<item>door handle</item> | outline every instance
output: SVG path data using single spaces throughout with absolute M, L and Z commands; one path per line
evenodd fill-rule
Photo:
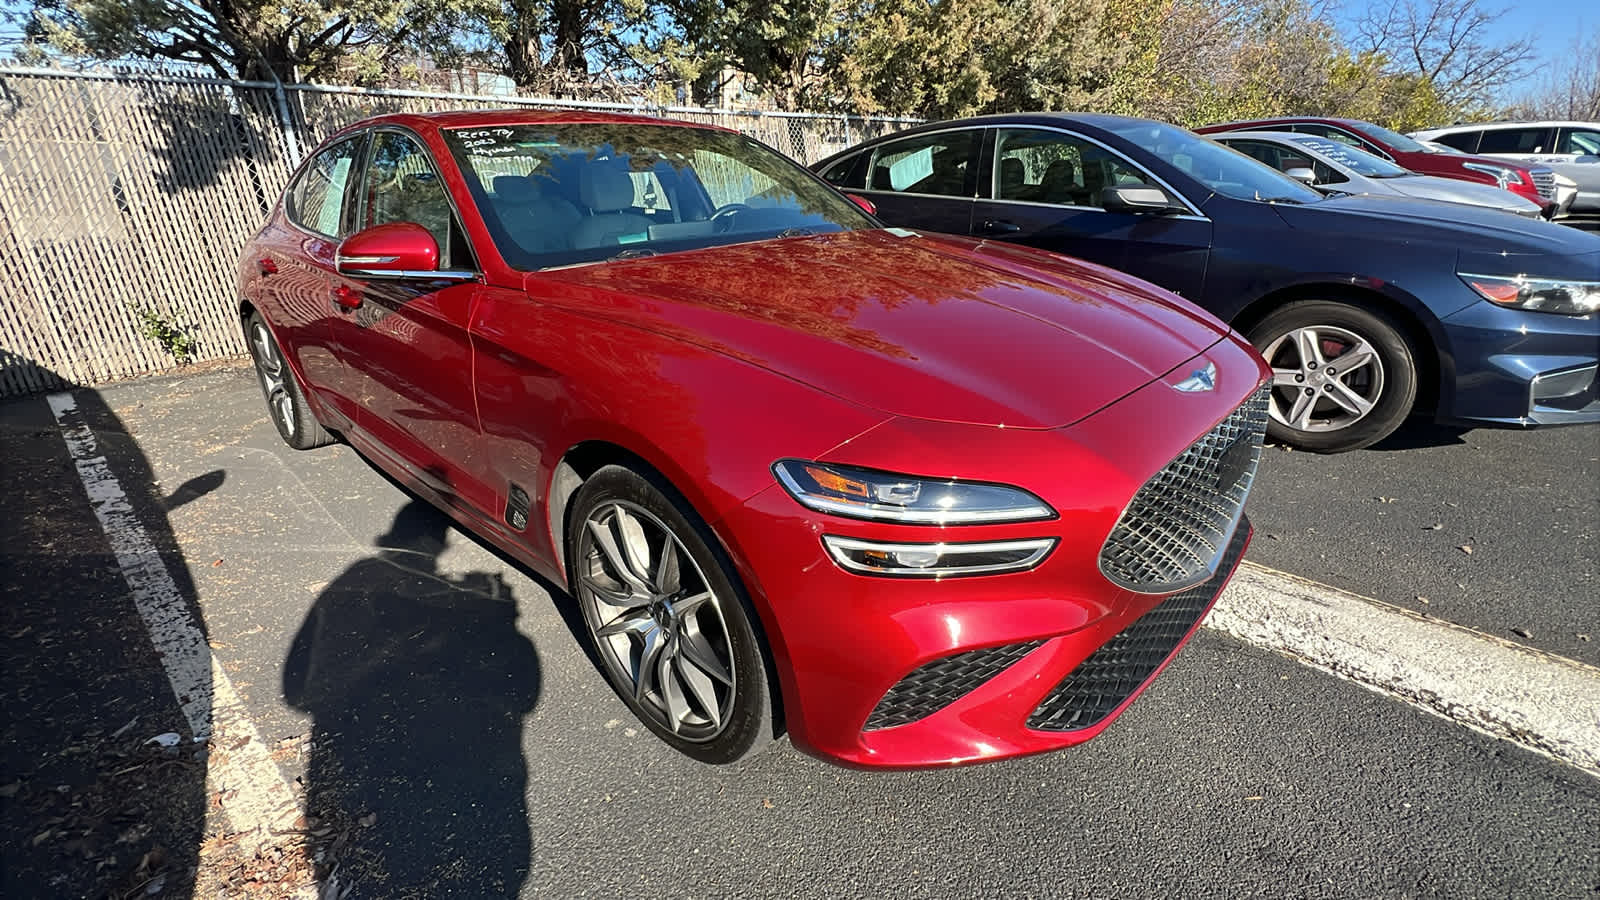
M 1002 220 L 995 220 L 992 219 L 981 222 L 980 229 L 983 233 L 990 234 L 1010 234 L 1019 232 L 1022 228 L 1013 222 Z
M 346 285 L 337 285 L 332 287 L 330 291 L 332 299 L 336 306 L 342 309 L 351 310 L 359 308 L 363 302 L 361 292 Z

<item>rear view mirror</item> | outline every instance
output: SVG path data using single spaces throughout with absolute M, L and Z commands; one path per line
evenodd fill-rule
M 1293 167 L 1288 169 L 1284 173 L 1285 175 L 1308 186 L 1315 186 L 1317 179 L 1315 173 L 1312 169 L 1304 167 Z
M 414 278 L 461 281 L 476 277 L 473 272 L 441 271 L 439 267 L 439 246 L 433 235 L 423 226 L 408 222 L 394 222 L 371 227 L 350 236 L 339 245 L 336 262 L 339 272 L 361 278 Z
M 1148 184 L 1138 183 L 1105 188 L 1099 194 L 1099 205 L 1107 211 L 1140 214 L 1163 214 L 1177 212 L 1172 201 L 1164 191 L 1157 187 Z

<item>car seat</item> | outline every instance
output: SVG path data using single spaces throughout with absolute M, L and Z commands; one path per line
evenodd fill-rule
M 531 253 L 545 253 L 571 249 L 570 234 L 582 215 L 570 203 L 558 197 L 546 195 L 540 183 L 549 179 L 533 176 L 501 175 L 494 178 L 493 185 L 495 194 L 493 208 L 508 236 L 519 248 Z
M 1026 179 L 1026 166 L 1021 158 L 1009 157 L 1001 160 L 1000 167 L 1000 199 L 1019 199 Z
M 631 210 L 635 191 L 633 182 L 626 170 L 601 164 L 591 164 L 579 170 L 579 195 L 581 204 L 588 209 L 588 215 L 578 222 L 573 232 L 573 245 L 576 250 L 625 244 L 647 239 L 652 220 Z

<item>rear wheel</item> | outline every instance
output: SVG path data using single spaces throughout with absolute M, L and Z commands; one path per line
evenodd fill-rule
M 249 347 L 268 408 L 269 417 L 285 442 L 294 449 L 309 449 L 331 443 L 333 439 L 312 414 L 292 369 L 287 363 L 274 336 L 258 312 L 251 311 L 244 324 Z
M 571 589 L 581 608 L 589 639 L 612 686 L 640 720 L 667 743 L 691 757 L 713 763 L 734 762 L 771 739 L 772 725 L 765 653 L 738 577 L 697 515 L 663 482 L 620 465 L 602 467 L 584 483 L 573 500 L 568 555 Z
M 1418 383 L 1415 354 L 1400 328 L 1383 312 L 1342 302 L 1314 300 L 1289 303 L 1268 315 L 1249 331 L 1249 339 L 1273 368 L 1268 436 L 1276 441 L 1312 451 L 1332 453 L 1358 449 L 1377 442 L 1394 431 L 1410 412 L 1416 399 Z

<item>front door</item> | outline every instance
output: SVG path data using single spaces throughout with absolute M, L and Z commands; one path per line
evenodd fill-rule
M 488 479 L 473 391 L 471 341 L 468 331 L 471 309 L 484 287 L 478 282 L 457 283 L 419 277 L 358 279 L 343 275 L 340 289 L 354 334 L 346 343 L 347 364 L 363 373 L 360 426 L 396 454 L 424 483 L 473 511 L 494 518 L 499 489 Z M 407 132 L 386 129 L 375 132 L 362 183 L 359 211 L 359 229 L 395 222 L 412 222 L 427 228 L 439 244 L 441 270 L 470 270 L 476 268 L 466 236 L 450 203 L 437 166 L 416 137 Z
M 1164 215 L 1107 211 L 1101 204 L 1102 190 L 1120 185 L 1143 184 L 1159 186 L 1153 177 L 1111 150 L 1084 137 L 1062 131 L 1040 128 L 997 128 L 986 194 L 974 203 L 972 234 L 981 237 L 994 237 L 1080 258 L 1126 272 L 1193 299 L 1201 296 L 1212 237 L 1212 222 L 1191 212 Z

